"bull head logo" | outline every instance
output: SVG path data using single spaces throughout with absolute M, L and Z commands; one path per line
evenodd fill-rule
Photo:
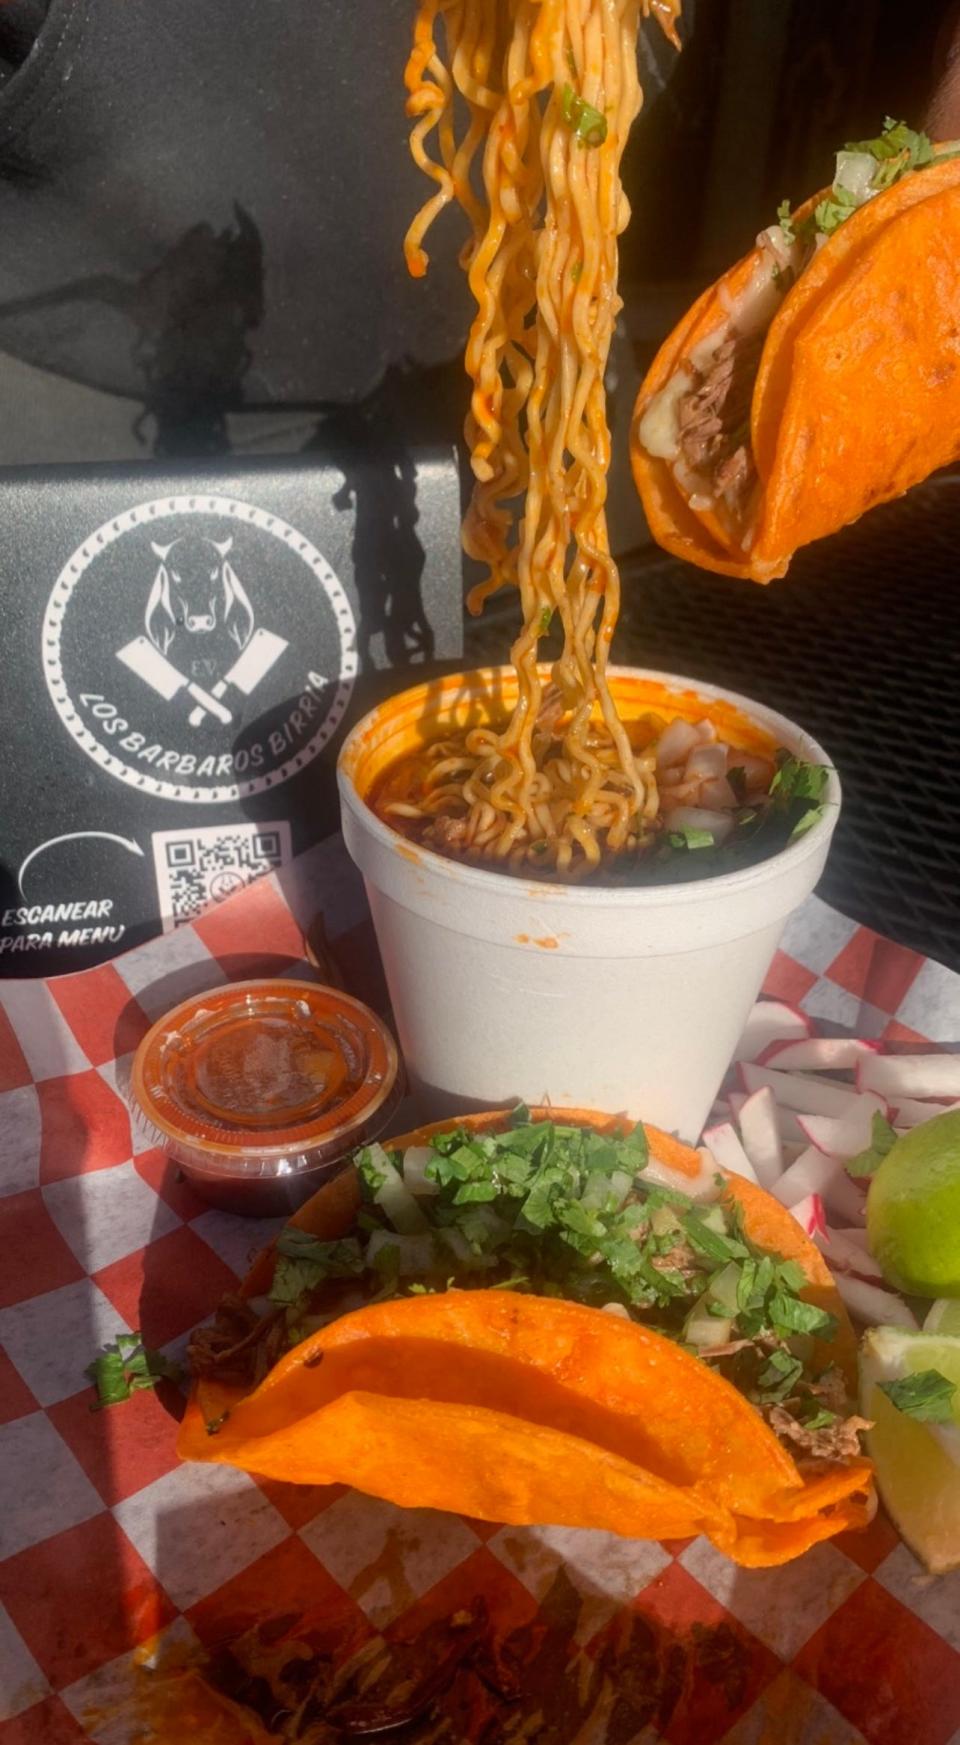
M 151 543 L 159 564 L 149 595 L 145 613 L 145 629 L 153 644 L 165 657 L 176 639 L 183 637 L 214 638 L 217 631 L 242 651 L 250 639 L 254 626 L 254 612 L 249 598 L 229 560 L 233 539 L 218 541 L 190 533 L 167 544 Z

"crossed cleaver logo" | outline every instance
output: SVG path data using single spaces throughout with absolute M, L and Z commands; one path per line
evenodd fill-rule
M 234 539 L 216 540 L 190 532 L 167 544 L 151 543 L 159 564 L 146 602 L 145 632 L 117 650 L 116 658 L 165 701 L 173 702 L 180 694 L 194 702 L 187 721 L 196 729 L 210 716 L 226 726 L 234 720 L 230 692 L 251 696 L 288 646 L 287 640 L 256 623 L 252 603 L 230 560 Z M 225 668 L 208 689 L 197 678 Z

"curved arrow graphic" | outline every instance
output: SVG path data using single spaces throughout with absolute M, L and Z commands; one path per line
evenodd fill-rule
M 103 831 L 92 830 L 63 834 L 38 845 L 24 860 L 19 870 L 18 881 L 21 895 L 25 896 L 23 885 L 25 873 L 32 861 L 45 851 L 59 844 L 73 840 L 96 838 L 114 842 L 133 854 L 143 857 L 144 851 L 136 841 L 116 834 Z

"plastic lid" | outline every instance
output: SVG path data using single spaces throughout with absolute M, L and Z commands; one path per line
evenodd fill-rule
M 131 1100 L 160 1140 L 202 1162 L 203 1170 L 237 1176 L 253 1168 L 261 1177 L 271 1157 L 284 1174 L 341 1154 L 368 1134 L 377 1115 L 386 1121 L 397 1089 L 398 1055 L 392 1036 L 371 1010 L 341 991 L 291 979 L 241 982 L 190 998 L 155 1024 L 141 1042 L 132 1067 Z

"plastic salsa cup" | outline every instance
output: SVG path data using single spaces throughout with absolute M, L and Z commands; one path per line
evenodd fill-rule
M 195 1191 L 211 1203 L 234 1212 L 258 1216 L 291 1211 L 338 1171 L 354 1149 L 384 1131 L 400 1099 L 398 1052 L 392 1036 L 370 1009 L 339 990 L 294 980 L 245 981 L 191 997 L 155 1023 L 139 1045 L 132 1068 L 131 1103 L 138 1126 L 174 1159 Z

